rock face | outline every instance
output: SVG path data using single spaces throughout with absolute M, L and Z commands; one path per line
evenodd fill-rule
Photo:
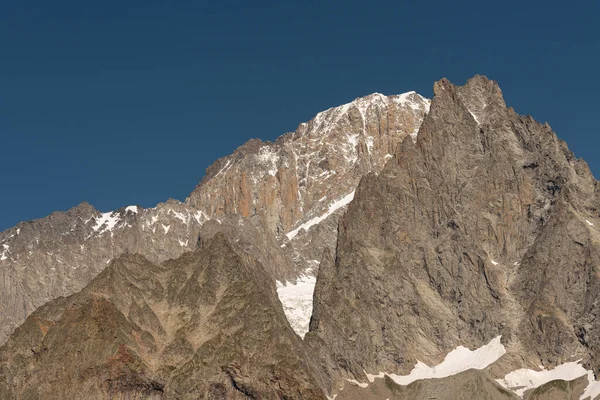
M 344 105 L 321 112 L 309 122 L 300 124 L 296 131 L 279 137 L 274 143 L 252 140 L 237 149 L 232 155 L 217 160 L 207 171 L 206 176 L 186 200 L 186 204 L 200 210 L 210 218 L 217 218 L 234 213 L 252 219 L 281 242 L 299 270 L 313 269 L 318 262 L 323 246 L 335 244 L 338 212 L 351 200 L 353 192 L 362 176 L 371 171 L 379 172 L 400 142 L 407 137 L 414 139 L 424 117 L 428 111 L 430 101 L 413 92 L 387 97 L 376 93 Z M 314 226 L 319 229 L 309 238 L 303 232 Z
M 67 296 L 81 289 L 106 266 L 108 261 L 122 254 L 141 254 L 155 263 L 174 258 L 195 248 L 199 236 L 212 236 L 217 230 L 227 232 L 231 240 L 244 245 L 244 249 L 265 265 L 275 279 L 294 282 L 301 273 L 314 274 L 323 246 L 333 246 L 336 239 L 337 220 L 349 200 L 341 204 L 337 200 L 347 198 L 365 172 L 381 170 L 388 155 L 403 139 L 417 131 L 429 107 L 429 101 L 413 92 L 397 96 L 371 95 L 320 113 L 308 123 L 301 124 L 296 132 L 284 135 L 273 144 L 252 140 L 227 157 L 217 160 L 185 203 L 171 200 L 149 209 L 133 206 L 103 214 L 85 202 L 65 213 L 57 212 L 43 219 L 26 222 L 0 233 L 0 269 L 3 273 L 0 288 L 0 344 L 34 310 L 46 302 L 59 296 Z M 303 224 L 310 232 L 299 229 L 290 243 L 284 234 Z M 206 228 L 202 227 L 207 220 L 213 221 Z
M 407 372 L 419 360 L 434 366 L 455 346 L 479 347 L 500 334 L 509 352 L 496 367 L 497 372 L 524 367 L 551 366 L 581 358 L 597 371 L 599 358 L 596 335 L 589 334 L 599 329 L 596 309 L 598 305 L 598 185 L 584 161 L 577 159 L 547 126 L 507 109 L 497 83 L 477 75 L 460 88 L 443 79 L 435 84 L 431 109 L 420 129 L 416 143 L 405 140 L 380 175 L 370 174 L 360 182 L 354 199 L 340 223 L 335 256 L 325 253 L 317 278 L 313 315 L 306 340 L 317 349 L 328 349 L 332 355 L 322 363 L 343 376 L 365 382 L 364 372 Z
M 51 301 L 33 313 L 0 350 L 0 397 L 4 399 L 127 398 L 194 399 L 198 398 L 325 399 L 301 342 L 287 323 L 270 276 L 257 261 L 244 254 L 238 254 L 223 234 L 217 234 L 204 248 L 157 265 L 138 255 L 123 255 L 116 259 L 82 291 L 72 296 Z
M 130 206 L 110 213 L 101 213 L 88 204 L 83 203 L 66 212 L 56 212 L 45 218 L 33 221 L 23 222 L 0 234 L 0 268 L 2 272 L 2 283 L 0 287 L 0 343 L 4 342 L 15 327 L 24 321 L 25 317 L 47 301 L 62 296 L 67 296 L 82 289 L 89 281 L 105 268 L 110 260 L 121 254 L 141 254 L 155 262 L 177 257 L 184 252 L 195 248 L 201 224 L 207 219 L 202 213 L 191 209 L 180 202 L 171 200 L 152 209 Z
M 397 96 L 385 96 L 377 93 L 320 113 L 308 123 L 302 123 L 295 132 L 283 135 L 274 143 L 252 140 L 237 149 L 232 155 L 217 160 L 207 171 L 206 176 L 185 202 L 204 212 L 210 218 L 231 214 L 238 214 L 247 218 L 256 215 L 264 219 L 269 229 L 279 238 L 297 226 L 299 222 L 309 218 L 308 211 L 326 209 L 328 204 L 353 191 L 361 176 L 368 172 L 380 170 L 400 142 L 409 135 L 415 136 L 429 107 L 429 101 L 416 93 L 411 92 Z

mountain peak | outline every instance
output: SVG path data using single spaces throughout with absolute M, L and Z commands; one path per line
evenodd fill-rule
M 449 106 L 458 107 L 467 113 L 470 117 L 478 125 L 486 123 L 490 123 L 500 115 L 507 112 L 506 105 L 501 90 L 496 81 L 491 80 L 482 75 L 476 75 L 467 81 L 465 85 L 461 86 L 457 86 L 451 83 L 447 78 L 443 78 L 433 84 L 434 98 L 432 102 L 432 107 L 441 110 L 447 110 Z

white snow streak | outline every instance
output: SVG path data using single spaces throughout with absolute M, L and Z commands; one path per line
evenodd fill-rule
M 491 263 L 494 265 L 498 265 L 498 262 L 494 261 L 496 260 L 490 259 Z
M 329 205 L 327 212 L 320 216 L 314 218 L 304 223 L 295 229 L 287 233 L 286 235 L 289 240 L 292 240 L 302 229 L 307 230 L 314 225 L 318 224 L 327 218 L 339 209 L 349 204 L 353 200 L 355 191 L 353 191 L 342 198 Z
M 4 249 L 1 255 L 0 256 L 0 261 L 6 260 L 9 257 L 6 257 L 6 253 L 8 252 L 9 246 L 10 245 L 4 244 L 3 245 Z
M 198 224 L 202 224 L 204 220 L 205 221 L 209 220 L 208 216 L 203 212 L 202 211 L 198 211 L 193 215 Z M 202 220 L 203 218 L 203 221 Z
M 138 213 L 138 207 L 136 206 L 128 206 L 125 208 L 126 212 Z
M 362 388 L 364 388 L 368 387 L 368 383 L 361 383 L 355 380 L 351 379 L 345 379 L 349 382 Z
M 586 223 L 591 226 L 594 226 L 594 224 L 588 220 L 586 218 Z
M 527 369 L 520 369 L 509 373 L 502 379 L 496 380 L 500 385 L 511 390 L 521 398 L 527 390 L 534 389 L 551 381 L 558 380 L 570 381 L 585 375 L 588 377 L 588 385 L 580 398 L 582 400 L 589 397 L 593 399 L 600 394 L 600 382 L 596 381 L 593 372 L 587 370 L 578 361 L 562 364 L 550 370 L 544 370 L 538 371 Z
M 303 276 L 297 280 L 296 284 L 289 282 L 277 282 L 277 292 L 284 309 L 285 314 L 292 327 L 297 334 L 302 337 L 308 332 L 309 324 L 312 311 L 313 294 L 316 281 L 316 277 L 308 276 Z
M 175 217 L 176 218 L 180 219 L 184 224 L 187 224 L 189 221 L 189 214 L 187 215 L 184 214 L 173 210 L 169 210 L 169 213 L 172 213 Z
M 398 384 L 403 385 L 407 385 L 417 380 L 423 379 L 442 378 L 450 376 L 472 369 L 482 370 L 499 359 L 506 351 L 500 340 L 502 336 L 497 336 L 487 344 L 475 350 L 470 350 L 462 346 L 459 346 L 450 352 L 441 363 L 431 368 L 419 360 L 409 375 L 403 376 L 392 374 L 387 375 Z
M 215 175 L 213 178 L 215 178 L 223 172 L 227 170 L 231 165 L 231 161 L 229 160 L 228 160 L 224 167 L 216 174 Z
M 480 125 L 480 122 L 476 115 L 471 111 L 469 110 L 470 113 L 478 125 Z

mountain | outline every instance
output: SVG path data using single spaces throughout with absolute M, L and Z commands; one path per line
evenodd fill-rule
M 300 275 L 314 276 L 322 248 L 335 243 L 337 219 L 351 198 L 352 193 L 362 175 L 370 171 L 380 171 L 394 148 L 407 136 L 414 137 L 429 107 L 430 101 L 413 92 L 396 96 L 370 95 L 320 113 L 307 123 L 301 124 L 295 132 L 283 135 L 274 144 L 253 139 L 239 148 L 230 156 L 218 160 L 208 169 L 204 178 L 185 202 L 171 200 L 148 209 L 136 206 L 130 206 L 104 214 L 85 202 L 65 212 L 57 212 L 39 220 L 22 222 L 0 234 L 0 267 L 3 277 L 0 287 L 0 343 L 39 306 L 52 299 L 79 291 L 104 268 L 110 260 L 122 254 L 140 254 L 157 263 L 174 258 L 194 249 L 203 228 L 210 237 L 216 230 L 227 231 L 232 241 L 245 243 L 245 249 L 270 269 L 274 279 L 293 284 Z M 303 334 L 308 328 L 309 311 L 299 316 L 298 328 Z M 310 301 L 304 301 L 306 308 L 310 309 Z
M 413 93 L 397 96 L 372 95 L 324 112 L 272 144 L 253 140 L 216 162 L 184 203 L 169 201 L 147 211 L 135 206 L 102 215 L 88 204 L 4 231 L 1 267 L 12 274 L 2 293 L 14 322 L 32 312 L 31 299 L 55 298 L 31 313 L 0 349 L 0 393 L 2 398 L 144 398 L 269 399 L 274 398 L 383 399 L 600 399 L 598 328 L 600 189 L 585 161 L 576 158 L 550 128 L 507 107 L 498 83 L 477 75 L 460 87 L 444 79 L 435 83 L 432 102 Z M 67 288 L 48 279 L 57 268 L 72 269 Z M 94 265 L 82 269 L 81 259 Z
M 523 368 L 552 367 L 582 358 L 584 366 L 598 373 L 598 349 L 594 333 L 598 325 L 595 309 L 600 291 L 598 285 L 598 184 L 584 161 L 576 159 L 549 127 L 507 109 L 497 83 L 477 75 L 460 88 L 443 79 L 435 84 L 431 109 L 420 128 L 417 143 L 405 140 L 380 174 L 368 174 L 361 182 L 345 216 L 341 219 L 335 254 L 324 253 L 317 280 L 313 315 L 306 340 L 323 354 L 332 353 L 326 361 L 332 370 L 340 372 L 342 377 L 367 382 L 366 373 L 408 373 L 418 361 L 431 365 L 439 364 L 449 351 L 461 345 L 476 349 L 501 336 L 507 352 L 494 366 L 497 374 Z
M 102 399 L 109 398 L 196 398 L 325 399 L 319 384 L 311 374 L 308 357 L 301 340 L 290 328 L 276 294 L 275 285 L 260 263 L 245 254 L 238 254 L 223 234 L 218 234 L 201 249 L 187 253 L 176 259 L 156 265 L 140 255 L 120 255 L 80 292 L 65 298 L 59 298 L 38 309 L 19 327 L 0 351 L 0 398 L 17 398 L 65 399 L 70 398 Z

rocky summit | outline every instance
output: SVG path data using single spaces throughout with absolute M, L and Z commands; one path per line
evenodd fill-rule
M 550 128 L 507 107 L 498 83 L 478 75 L 460 87 L 444 79 L 435 83 L 432 101 L 412 92 L 394 96 L 373 94 L 325 111 L 271 143 L 253 139 L 208 168 L 203 179 L 184 202 L 170 200 L 148 210 L 134 205 L 104 214 L 85 202 L 70 210 L 20 224 L 0 234 L 0 266 L 3 275 L 0 302 L 0 398 L 13 399 L 399 399 L 600 399 L 600 343 L 597 333 L 600 329 L 600 190 L 585 161 L 576 158 Z

